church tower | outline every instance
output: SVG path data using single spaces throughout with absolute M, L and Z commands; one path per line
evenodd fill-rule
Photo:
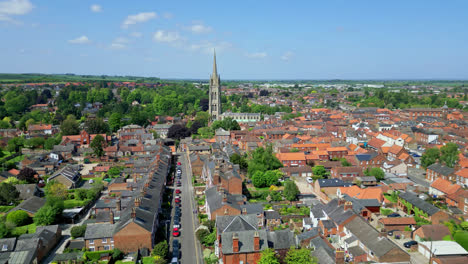
M 210 78 L 209 95 L 209 106 L 210 120 L 213 121 L 219 120 L 220 116 L 222 112 L 221 105 L 221 92 L 220 77 L 217 72 L 216 55 L 215 51 L 214 50 L 213 72 Z

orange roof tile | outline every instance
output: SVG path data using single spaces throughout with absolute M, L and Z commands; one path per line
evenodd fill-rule
M 278 153 L 277 156 L 280 161 L 291 160 L 306 160 L 305 154 L 302 152 L 292 152 L 288 153 Z
M 376 199 L 380 202 L 384 201 L 383 200 L 383 193 L 381 189 L 379 188 L 370 188 L 362 189 L 359 187 L 355 185 L 354 185 L 350 187 L 343 187 L 339 188 L 342 194 L 347 194 L 351 197 L 353 197 L 359 199 Z
M 451 182 L 447 180 L 445 180 L 441 178 L 437 178 L 431 185 L 431 187 L 436 189 L 446 194 L 450 194 L 454 193 L 460 189 L 462 187 L 456 184 L 451 184 Z
M 455 173 L 457 175 L 464 178 L 468 178 L 468 168 L 464 168 L 460 170 Z

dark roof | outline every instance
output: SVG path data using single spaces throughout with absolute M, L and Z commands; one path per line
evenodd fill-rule
M 324 205 L 320 203 L 315 205 L 311 208 L 311 212 L 314 218 L 322 218 L 324 217 L 323 208 L 324 210 Z
M 253 231 L 258 229 L 257 227 L 258 219 L 256 214 L 249 214 L 245 215 L 240 215 L 232 216 L 228 215 L 224 216 L 216 216 L 216 222 L 217 232 L 220 233 L 226 232 L 247 231 Z
M 64 261 L 68 261 L 79 260 L 83 258 L 84 252 L 79 251 L 77 252 L 73 252 L 60 254 L 56 254 L 54 258 L 53 259 L 54 262 Z
M 227 202 L 223 202 L 223 194 L 218 191 L 216 186 L 210 188 L 205 191 L 206 201 L 211 211 L 213 212 L 220 208 L 225 204 L 229 206 L 238 210 L 241 210 L 240 206 L 239 206 L 237 197 L 228 193 L 224 193 L 227 197 Z
M 19 198 L 22 200 L 25 200 L 30 198 L 33 196 L 41 196 L 41 192 L 37 186 L 36 184 L 18 184 L 14 186 L 20 194 Z
M 326 248 L 322 247 L 319 247 L 312 251 L 311 255 L 317 258 L 318 262 L 318 263 L 322 264 L 329 263 L 335 263 L 335 259 L 333 254 L 329 252 Z
M 338 199 L 333 199 L 327 204 L 325 206 L 323 211 L 325 212 L 330 219 L 338 225 L 339 225 L 348 219 L 353 216 L 355 216 L 355 213 L 351 210 L 344 210 L 344 206 L 343 205 L 339 206 L 338 203 Z
M 8 238 L 0 239 L 0 252 L 7 252 L 14 251 L 16 244 L 16 237 L 12 237 L 14 238 Z
M 254 249 L 254 236 L 257 232 L 259 236 L 259 243 L 260 249 L 258 252 L 262 251 L 268 248 L 267 234 L 265 230 L 259 230 L 255 232 L 250 231 L 230 232 L 225 232 L 221 234 L 222 250 L 223 254 L 230 254 L 234 253 L 233 250 L 233 236 L 237 236 L 239 243 L 239 253 L 243 253 L 256 252 Z
M 336 226 L 332 220 L 323 220 L 321 221 L 324 228 L 328 230 L 335 228 Z
M 313 228 L 308 231 L 298 234 L 296 237 L 298 241 L 299 242 L 319 235 L 318 228 L 314 227 L 316 228 Z
M 276 211 L 272 210 L 268 210 L 264 212 L 265 214 L 265 219 L 279 219 L 281 218 L 279 213 Z
M 35 214 L 41 207 L 45 205 L 46 201 L 45 199 L 34 196 L 24 201 L 20 204 L 11 210 L 12 211 L 22 210 L 28 212 L 32 214 Z
M 268 245 L 269 248 L 272 248 L 276 250 L 281 249 L 288 249 L 292 247 L 292 246 L 296 247 L 294 236 L 294 232 L 288 229 L 284 230 L 278 230 L 270 232 L 267 233 Z
M 360 256 L 366 254 L 366 252 L 358 246 L 353 246 L 355 247 L 349 247 L 348 250 L 350 254 L 354 257 Z
M 68 180 L 74 183 L 76 183 L 80 178 L 79 167 L 70 165 L 67 165 L 56 172 L 49 178 L 46 180 L 48 181 L 52 180 L 57 177 L 61 175 L 65 177 Z
M 371 160 L 378 155 L 376 152 L 370 152 L 372 153 L 360 154 L 355 155 L 357 159 L 357 160 L 362 161 L 369 161 Z
M 357 239 L 374 253 L 379 258 L 383 256 L 393 249 L 399 250 L 403 255 L 403 253 L 408 254 L 386 237 L 381 237 L 379 232 L 369 224 L 361 217 L 356 217 L 349 222 L 345 226 Z
M 97 224 L 87 225 L 85 234 L 84 238 L 85 240 L 94 239 L 108 238 L 113 237 L 115 226 L 116 225 L 108 223 L 105 223 L 101 224 Z
M 24 264 L 33 263 L 36 258 L 37 254 L 36 255 L 36 250 L 21 250 L 23 251 L 19 251 L 11 252 L 9 258 L 8 263 L 11 264 Z
M 69 249 L 78 249 L 80 250 L 84 248 L 85 247 L 85 243 L 83 238 L 80 238 L 71 240 L 70 241 L 67 247 Z
M 318 181 L 320 188 L 329 187 L 348 187 L 352 186 L 352 183 L 346 182 L 340 179 L 318 179 Z
M 247 214 L 262 214 L 264 211 L 263 205 L 259 203 L 248 203 L 246 204 L 240 205 L 241 210 L 246 209 Z
M 416 195 L 409 192 L 401 192 L 399 195 L 400 198 L 408 202 L 430 216 L 440 211 L 440 209 L 436 207 L 431 204 L 424 201 L 418 197 Z
M 435 163 L 431 165 L 426 168 L 434 171 L 442 175 L 446 176 L 450 175 L 454 173 L 454 169 L 438 163 Z

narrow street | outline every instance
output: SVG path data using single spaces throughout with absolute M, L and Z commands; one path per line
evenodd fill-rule
M 178 239 L 181 244 L 181 263 L 186 264 L 203 264 L 204 262 L 200 244 L 196 238 L 195 231 L 198 226 L 198 222 L 197 215 L 193 213 L 196 208 L 195 203 L 192 183 L 191 179 L 192 175 L 188 165 L 185 153 L 179 153 L 179 160 L 182 164 L 182 187 L 174 187 L 174 189 L 180 188 L 182 192 L 181 195 L 182 204 L 181 209 L 182 214 L 181 217 L 181 235 Z M 171 241 L 171 247 L 172 245 L 172 239 Z

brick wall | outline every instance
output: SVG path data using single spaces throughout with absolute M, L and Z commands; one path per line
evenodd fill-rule
M 152 240 L 152 236 L 151 232 L 150 232 L 145 229 L 134 223 L 130 223 L 125 227 L 118 232 L 119 233 L 114 234 L 114 245 L 125 253 L 134 252 L 141 248 L 147 248 L 151 250 L 153 247 Z

